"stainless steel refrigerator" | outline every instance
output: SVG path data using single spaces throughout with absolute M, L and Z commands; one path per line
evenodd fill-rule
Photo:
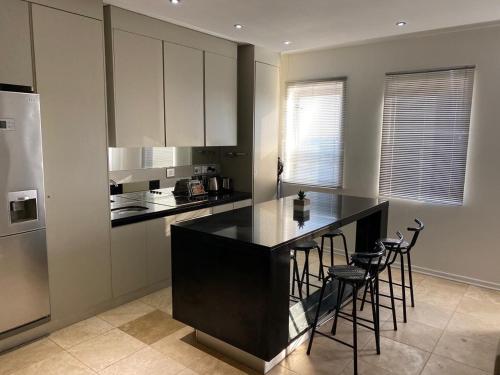
M 5 91 L 1 86 L 0 91 L 0 307 L 0 338 L 13 334 L 49 319 L 50 313 L 45 216 L 44 185 L 39 94 Z

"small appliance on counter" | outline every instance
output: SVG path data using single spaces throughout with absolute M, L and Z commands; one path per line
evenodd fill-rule
M 208 183 L 208 193 L 212 195 L 216 195 L 222 192 L 222 178 L 219 176 L 213 176 L 209 178 Z
M 222 180 L 222 189 L 224 193 L 229 193 L 233 191 L 233 182 L 231 178 L 227 177 L 223 177 Z
M 192 180 L 186 179 L 181 179 L 176 182 L 174 189 L 172 193 L 175 196 L 188 196 L 190 195 L 189 186 L 189 182 Z
M 201 181 L 194 179 L 188 182 L 189 192 L 189 196 L 192 197 L 197 197 L 201 196 L 206 195 L 206 192 L 204 187 Z

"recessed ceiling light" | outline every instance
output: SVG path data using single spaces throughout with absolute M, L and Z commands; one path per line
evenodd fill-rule
M 398 21 L 396 24 L 397 26 L 402 27 L 407 25 L 407 22 L 405 21 Z
M 171 3 L 175 5 L 179 4 L 181 0 L 170 0 Z
M 242 29 L 243 27 L 243 25 L 241 24 L 236 24 L 235 23 L 234 28 L 238 29 Z
M 287 40 L 287 41 L 282 42 L 286 45 L 289 45 L 293 42 Z

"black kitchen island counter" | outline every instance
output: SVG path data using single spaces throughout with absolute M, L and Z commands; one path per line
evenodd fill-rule
M 112 227 L 116 227 L 153 219 L 169 216 L 201 209 L 213 207 L 225 204 L 247 200 L 252 198 L 251 193 L 234 191 L 234 192 L 217 195 L 209 195 L 203 200 L 193 201 L 192 204 L 176 206 L 174 202 L 171 206 L 145 202 L 137 199 L 125 199 L 118 196 L 112 196 L 111 210 L 111 219 Z M 115 214 L 113 210 L 128 206 L 140 206 L 146 208 L 144 211 L 132 212 L 124 214 Z
M 290 306 L 290 249 L 299 241 L 315 238 L 327 232 L 357 221 L 356 240 L 356 251 L 371 251 L 375 240 L 386 236 L 389 203 L 385 200 L 324 193 L 308 193 L 311 203 L 309 219 L 305 220 L 294 219 L 292 196 L 182 223 L 172 225 L 172 271 L 173 317 L 203 333 L 214 337 L 263 361 L 270 361 L 283 351 L 293 341 L 307 331 L 318 296 L 317 292 L 295 305 Z M 329 302 L 336 299 L 336 284 L 331 285 Z

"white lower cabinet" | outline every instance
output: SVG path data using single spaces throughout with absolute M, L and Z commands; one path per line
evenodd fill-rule
M 190 220 L 251 205 L 252 199 L 241 201 L 193 211 L 170 216 L 112 228 L 111 233 L 112 292 L 114 298 L 163 281 L 170 281 L 172 273 L 171 266 L 171 225 Z
M 147 222 L 141 222 L 139 223 L 131 224 L 118 227 L 112 229 L 111 234 L 112 282 L 113 297 L 120 296 L 146 286 L 148 283 L 146 247 L 147 248 L 146 232 Z
M 151 220 L 146 222 L 146 236 L 147 262 L 148 284 L 154 284 L 166 280 L 171 280 L 171 226 L 175 221 L 176 216 L 169 216 L 167 217 Z
M 187 212 L 176 215 L 176 217 L 175 222 L 179 223 L 180 222 L 191 220 L 193 219 L 211 215 L 212 213 L 212 208 L 205 208 L 207 209 L 203 209 L 192 211 Z

